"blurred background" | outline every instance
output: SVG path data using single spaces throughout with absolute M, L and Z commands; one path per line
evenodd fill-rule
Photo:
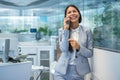
M 60 54 L 58 50 L 57 44 L 58 40 L 58 29 L 62 27 L 63 26 L 64 12 L 65 9 L 67 5 L 72 4 L 76 5 L 79 9 L 82 15 L 82 21 L 81 25 L 89 27 L 92 31 L 93 32 L 94 46 L 94 55 L 90 62 L 91 62 L 91 65 L 93 73 L 94 80 L 119 80 L 120 78 L 118 74 L 120 74 L 120 69 L 119 71 L 120 64 L 119 59 L 120 61 L 120 24 L 120 0 L 0 0 L 0 39 L 2 39 L 0 43 L 0 53 L 2 53 L 3 44 L 5 39 L 9 38 L 11 42 L 10 43 L 10 52 L 12 56 L 20 54 L 29 54 L 29 56 L 27 59 L 32 61 L 34 66 L 35 65 L 41 65 L 46 66 L 52 68 L 51 63 L 54 61 L 58 60 Z M 48 72 L 43 74 L 47 75 L 46 79 L 40 79 L 43 80 L 52 80 L 52 76 Z
M 118 50 L 120 49 L 120 25 L 119 27 L 120 19 L 120 11 L 119 9 L 120 5 L 120 1 L 118 0 L 89 0 L 91 1 L 85 0 L 76 0 L 74 1 L 70 0 L 64 1 L 66 0 L 1 0 L 0 3 L 0 33 L 18 33 L 19 35 L 19 41 L 30 41 L 35 40 L 34 34 L 30 34 L 35 32 L 30 30 L 35 29 L 37 29 L 38 32 L 41 32 L 41 36 L 45 36 L 42 38 L 46 38 L 46 40 L 48 40 L 47 38 L 51 36 L 57 36 L 58 34 L 58 29 L 63 26 L 64 10 L 67 5 L 72 4 L 76 5 L 80 10 L 82 15 L 83 20 L 82 23 L 84 25 L 90 27 L 95 34 L 94 35 L 95 46 L 96 46 Z

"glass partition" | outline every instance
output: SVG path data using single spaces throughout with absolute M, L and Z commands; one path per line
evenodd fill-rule
M 84 15 L 83 15 L 84 20 L 83 24 L 86 26 L 89 26 L 93 32 L 94 46 L 95 47 L 109 50 L 116 51 L 120 51 L 120 25 L 119 27 L 120 21 L 120 1 L 114 0 L 94 0 L 90 1 L 84 0 L 84 12 L 83 10 Z
M 110 1 L 112 2 L 103 2 L 101 6 L 101 8 L 96 8 L 96 14 L 94 16 L 94 21 L 95 27 L 93 33 L 94 31 L 94 46 L 96 46 L 104 48 L 111 50 L 120 50 L 120 24 L 119 26 L 120 22 L 120 2 L 118 1 L 112 1 L 114 2 Z
M 31 38 L 31 40 L 35 40 L 33 36 L 34 36 L 30 31 L 31 28 L 35 28 L 39 31 L 40 31 L 43 36 L 43 37 L 48 36 L 57 36 L 58 34 L 58 29 L 62 27 L 63 26 L 64 12 L 65 7 L 70 4 L 73 4 L 77 6 L 81 12 L 82 16 L 83 19 L 81 24 L 85 26 L 90 27 L 93 32 L 94 43 L 94 47 L 100 47 L 106 49 L 118 51 L 120 50 L 120 25 L 119 27 L 120 21 L 120 1 L 118 0 L 89 0 L 91 1 L 85 0 L 57 0 L 55 4 L 51 6 L 47 4 L 43 7 L 42 8 L 40 7 L 32 9 L 25 9 L 21 10 L 13 9 L 7 9 L 1 8 L 0 15 L 0 32 L 3 33 L 18 33 L 23 36 L 27 34 L 30 34 L 29 42 Z M 20 41 L 24 41 L 24 39 L 22 40 L 18 40 Z M 52 3 L 53 2 L 49 3 L 52 4 Z M 30 35 L 32 34 L 32 36 Z M 19 39 L 21 39 L 20 37 Z M 50 9 L 47 9 L 48 8 Z

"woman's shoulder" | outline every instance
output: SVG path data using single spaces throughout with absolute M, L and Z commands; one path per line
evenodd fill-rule
M 82 25 L 80 25 L 80 28 L 86 32 L 89 31 L 91 31 L 90 27 Z
M 64 29 L 62 28 L 62 27 L 58 29 L 60 30 Z

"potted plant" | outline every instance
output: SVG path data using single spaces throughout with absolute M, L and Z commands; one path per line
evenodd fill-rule
M 45 26 L 41 27 L 38 28 L 38 33 L 39 31 L 42 35 L 46 36 L 50 36 L 52 32 L 48 27 L 46 24 Z

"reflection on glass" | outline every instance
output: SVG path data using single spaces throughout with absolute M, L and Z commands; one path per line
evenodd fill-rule
M 99 14 L 96 14 L 94 18 L 96 23 L 97 23 L 95 28 L 94 29 L 94 45 L 97 46 L 111 49 L 120 50 L 120 24 L 119 26 L 120 22 L 120 9 L 119 11 L 120 6 L 118 5 L 119 4 L 114 2 L 113 4 L 112 2 L 108 4 L 103 7 L 104 9 L 100 11 L 103 13 Z M 103 25 L 100 25 L 101 24 Z
M 22 36 L 26 35 L 27 34 L 32 35 L 34 34 L 30 34 L 30 28 L 35 28 L 41 32 L 41 39 L 39 40 L 44 40 L 48 39 L 49 36 L 57 36 L 58 34 L 58 29 L 62 27 L 63 25 L 64 14 L 64 10 L 67 5 L 72 4 L 76 5 L 80 10 L 82 15 L 82 25 L 87 26 L 91 28 L 94 34 L 94 46 L 102 47 L 103 48 L 107 48 L 111 49 L 120 50 L 120 10 L 120 0 L 80 0 L 56 0 L 56 2 L 54 5 L 50 6 L 51 3 L 52 5 L 52 1 L 49 5 L 47 4 L 41 7 L 32 9 L 25 9 L 21 10 L 13 9 L 1 9 L 0 16 L 0 32 L 2 33 L 6 32 L 19 33 L 23 33 L 19 35 Z M 22 41 L 30 39 L 32 39 L 28 41 L 36 40 L 34 35 L 34 39 L 29 36 L 28 36 L 29 38 L 21 40 L 18 41 Z M 38 38 L 37 38 L 38 40 L 40 39 Z M 45 38 L 47 39 L 44 39 Z

